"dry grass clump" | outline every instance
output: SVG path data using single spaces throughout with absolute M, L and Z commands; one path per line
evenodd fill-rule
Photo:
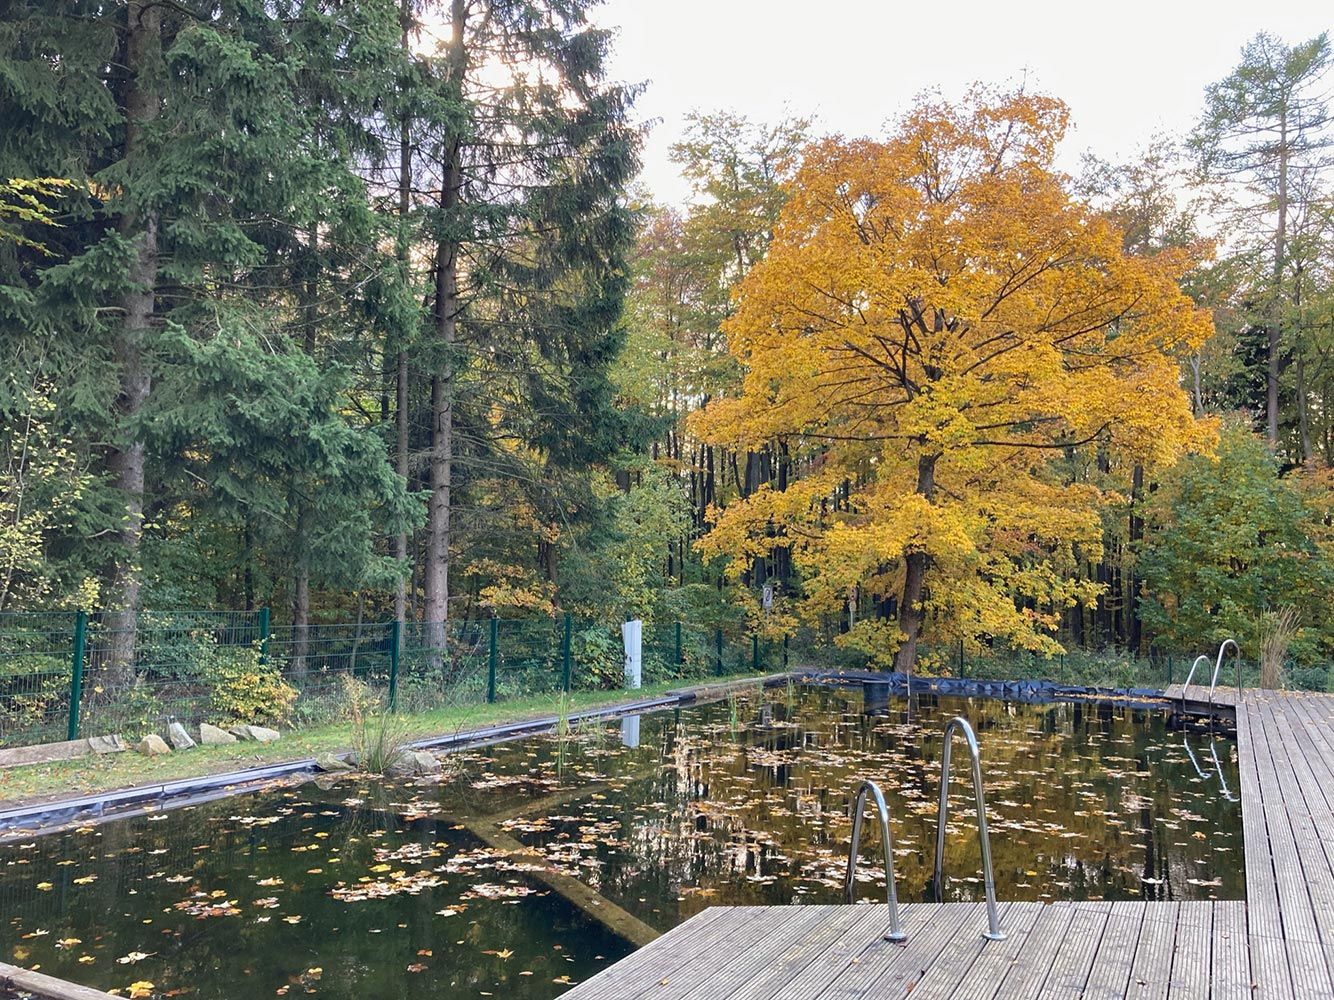
M 1266 689 L 1276 689 L 1281 687 L 1284 661 L 1291 643 L 1297 633 L 1299 625 L 1299 615 L 1294 607 L 1289 606 L 1279 610 L 1276 614 L 1270 616 L 1270 622 L 1261 639 L 1260 660 L 1260 686 Z

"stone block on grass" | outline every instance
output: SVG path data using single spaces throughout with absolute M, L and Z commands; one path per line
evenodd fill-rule
M 171 749 L 161 737 L 155 734 L 148 734 L 135 745 L 135 750 L 142 755 L 151 757 L 156 756 L 167 755 L 171 753 Z
M 242 725 L 231 728 L 230 732 L 242 741 L 251 741 L 263 743 L 275 742 L 280 738 L 280 734 L 277 730 L 257 725 Z
M 226 745 L 238 742 L 237 737 L 224 729 L 207 723 L 200 723 L 200 743 L 207 746 L 214 745 Z
M 181 723 L 172 720 L 168 728 L 168 738 L 173 748 L 178 751 L 186 750 L 196 747 L 196 742 L 189 735 Z

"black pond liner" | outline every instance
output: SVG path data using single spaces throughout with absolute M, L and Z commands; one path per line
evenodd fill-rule
M 793 672 L 793 683 L 860 686 L 873 698 L 888 695 L 907 696 L 911 680 L 911 693 L 969 697 L 984 697 L 1031 704 L 1062 702 L 1118 705 L 1139 710 L 1181 712 L 1182 704 L 1178 699 L 1168 698 L 1162 690 L 1154 688 L 1103 688 L 1041 680 L 990 680 L 982 678 L 952 678 L 857 670 Z M 1235 708 L 1219 703 L 1212 708 L 1224 721 L 1235 715 Z
M 0 810 L 0 844 L 51 833 L 81 825 L 95 824 L 190 806 L 258 790 L 276 779 L 301 777 L 319 773 L 313 757 L 295 761 L 114 791 Z M 513 723 L 496 725 L 405 743 L 405 750 L 463 749 L 503 742 L 554 729 L 561 720 L 556 715 Z M 696 700 L 695 691 L 681 691 L 654 698 L 573 712 L 566 716 L 567 721 L 606 719 L 679 706 Z

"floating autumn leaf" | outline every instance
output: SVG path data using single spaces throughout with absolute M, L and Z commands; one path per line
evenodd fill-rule
M 137 951 L 132 951 L 125 955 L 116 959 L 116 963 L 124 965 L 129 964 L 134 964 L 150 957 L 157 953 L 145 953 Z
M 151 996 L 154 989 L 154 984 L 149 981 L 145 980 L 132 983 L 128 988 L 128 997 L 133 998 L 146 998 Z

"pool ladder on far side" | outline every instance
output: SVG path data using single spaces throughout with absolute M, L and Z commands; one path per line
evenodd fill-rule
M 1236 670 L 1237 694 L 1239 703 L 1242 692 L 1242 671 L 1241 652 L 1239 646 L 1235 640 L 1230 638 L 1224 640 L 1219 648 L 1208 692 L 1208 705 L 1212 713 L 1214 695 L 1222 665 L 1229 645 L 1234 651 Z M 1208 655 L 1201 655 L 1196 658 L 1189 671 L 1182 687 L 1182 700 L 1184 705 L 1185 695 L 1195 672 L 1201 662 L 1208 663 Z
M 960 716 L 952 719 L 944 728 L 944 743 L 933 884 L 938 902 L 943 901 L 943 861 L 945 826 L 947 821 L 949 777 L 953 735 L 957 730 L 964 736 L 971 759 L 979 838 L 982 857 L 988 926 L 983 936 L 992 941 L 1004 940 L 1006 936 L 999 924 L 981 770 L 979 746 L 975 733 L 966 719 Z M 896 884 L 893 865 L 893 844 L 888 807 L 879 786 L 868 779 L 860 787 L 855 800 L 852 837 L 844 889 L 845 903 L 853 903 L 855 896 L 855 879 L 864 809 L 868 795 L 873 797 L 880 822 L 885 861 L 886 887 L 890 926 L 883 939 L 902 943 L 908 937 L 902 929 L 898 912 Z

